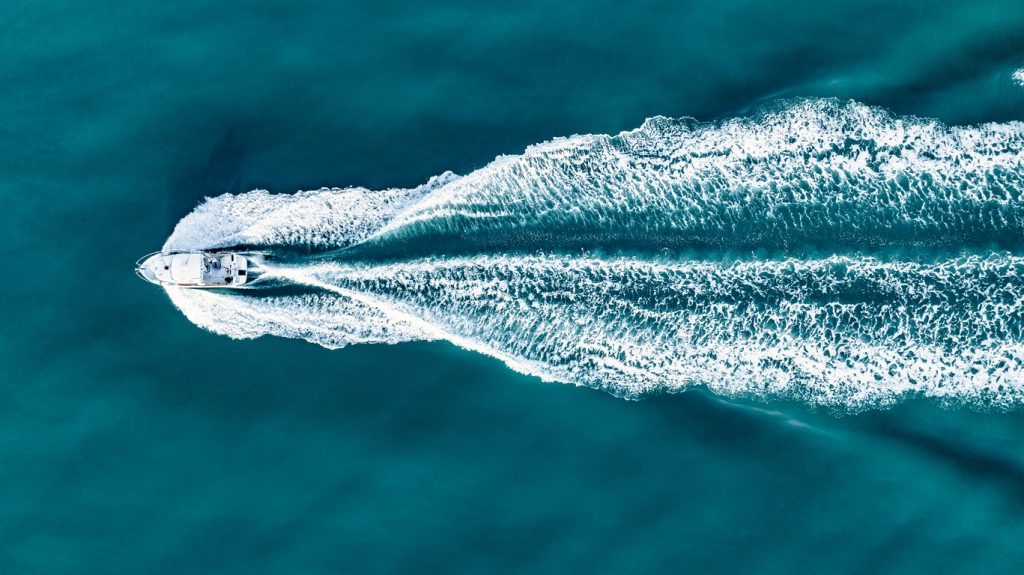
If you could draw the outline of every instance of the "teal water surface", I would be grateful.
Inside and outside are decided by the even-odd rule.
[[[1013,74],[1024,66],[1024,5],[1004,0],[943,7],[927,2],[787,3],[717,2],[681,3],[393,3],[8,3],[0,16],[0,193],[5,267],[0,408],[0,573],[670,572],[1017,573],[1024,562],[1024,430],[1013,364],[985,363],[1009,383],[978,392],[967,352],[1019,354],[1021,311],[992,315],[986,304],[1020,301],[1020,120],[1024,120],[1024,90]],[[261,295],[183,304],[131,275],[134,259],[160,247],[204,197],[261,188],[280,193],[330,186],[412,190],[449,170],[464,177],[362,253],[323,261],[318,254],[344,246],[275,236],[310,223],[305,217],[270,221],[262,248],[287,252],[281,277],[370,294],[447,331],[375,331],[368,320],[339,337],[337,307],[283,308],[301,334],[249,323],[277,338],[230,330],[221,314],[247,309],[266,320]],[[803,105],[842,121],[840,145],[814,152],[821,162],[858,162],[877,171],[914,151],[913,180],[851,180],[850,190],[883,190],[862,201],[786,215],[766,193],[752,211],[729,211],[734,194],[703,196],[701,209],[622,202],[666,197],[663,189],[597,154],[612,148],[672,170],[689,149],[677,134],[638,143],[570,140],[574,153],[536,154],[517,180],[487,166],[494,159],[558,137],[637,130],[651,117],[697,117],[685,129],[716,128],[746,117],[758,131],[767,110],[804,120]],[[863,343],[865,356],[846,358],[868,384],[833,393],[774,364],[745,363],[782,339],[789,332],[809,358],[827,341]],[[686,374],[742,370],[677,389],[663,319],[638,325],[615,311],[639,304],[650,314],[700,311],[717,351]],[[543,299],[554,290],[576,298],[591,281],[611,285],[622,276],[635,291],[584,301],[573,320],[599,315],[587,337],[622,333],[653,346],[615,349],[606,340],[577,341],[551,326],[565,300]],[[711,165],[721,175],[774,181],[773,191],[834,199],[833,174],[772,161],[763,173],[741,158],[737,166]],[[837,301],[865,306],[835,317],[827,336],[757,315]],[[751,303],[743,314],[719,315],[685,299],[723,273],[722,301]],[[918,388],[883,394],[908,380],[899,369],[923,344],[942,351]],[[865,147],[911,116],[929,118],[926,141]],[[905,335],[889,333],[892,315],[871,302],[929,310]],[[783,278],[747,302],[743,272]],[[859,142],[845,138],[861,106],[878,120]],[[742,316],[754,344],[744,348],[723,335]],[[951,144],[923,153],[933,139],[974,146],[978,137],[997,143],[967,153]],[[683,217],[711,212],[739,234]],[[604,188],[576,179],[568,164],[586,166]],[[501,300],[530,312],[503,324]],[[778,394],[752,390],[764,382],[797,382]],[[233,220],[222,214],[202,230],[225,231]],[[629,378],[609,360],[647,367]],[[325,340],[314,328],[325,316],[335,321]],[[830,218],[833,207],[854,209],[856,218]]]

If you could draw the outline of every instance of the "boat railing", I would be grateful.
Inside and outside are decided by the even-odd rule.
[[[143,265],[145,261],[154,256],[161,253],[160,251],[156,251],[143,256],[136,261],[134,270],[137,276],[142,279],[151,282],[156,278],[148,278],[144,275],[143,270]],[[163,283],[158,281],[159,283]]]
[[[142,267],[142,264],[148,259],[153,256],[164,253],[160,251],[156,251],[145,255],[139,258],[135,263],[136,270]]]

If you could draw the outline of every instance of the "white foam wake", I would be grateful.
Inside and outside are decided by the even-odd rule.
[[[287,196],[258,191],[209,199],[179,223],[164,249],[203,249],[235,246],[276,247],[353,248],[317,259],[266,268],[268,281],[243,294],[170,290],[172,300],[196,325],[237,338],[279,335],[328,346],[441,339],[497,357],[517,370],[547,379],[603,388],[625,398],[704,385],[723,395],[793,398],[846,411],[888,405],[907,397],[925,396],[954,404],[1018,406],[1024,397],[1024,262],[1017,254],[1024,246],[1024,123],[954,127],[836,100],[799,100],[769,108],[753,116],[711,123],[653,118],[638,129],[615,136],[589,135],[554,140],[502,158],[462,178],[447,173],[411,190],[324,189]],[[749,250],[777,257],[731,263],[726,257]],[[591,246],[594,253],[632,253],[632,257],[572,256]],[[290,290],[262,290],[276,282],[288,283]],[[796,258],[807,253],[838,254],[814,259]],[[692,257],[669,261],[662,251]]]
[[[427,184],[411,189],[370,190],[363,188],[325,188],[300,192],[296,194],[274,194],[262,189],[238,195],[227,194],[208,199],[179,222],[163,246],[163,250],[196,250],[240,246],[345,247],[359,242],[381,229],[404,208],[426,196],[437,188],[458,179],[455,174],[448,172],[431,179]]]
[[[720,262],[607,259],[560,256],[483,256],[370,265],[323,264],[273,270],[278,277],[315,289],[298,295],[267,298],[177,291],[171,297],[196,324],[239,339],[269,334],[297,338],[330,347],[359,343],[441,339],[500,358],[516,370],[546,379],[597,387],[625,397],[705,386],[723,395],[765,398],[782,397],[847,411],[883,406],[911,397],[929,397],[950,403],[1008,407],[1020,404],[1024,394],[1024,259],[1005,254],[919,263],[839,256],[823,259]]]
[[[896,117],[881,109],[830,100],[801,101],[751,117],[703,125],[690,120],[650,119],[640,129],[615,136],[576,136],[531,147],[523,155],[506,157],[434,192],[395,218],[376,237],[419,237],[448,233],[469,238],[492,238],[499,234],[558,236],[576,233],[590,237],[634,238],[663,245],[671,242],[734,246],[786,246],[810,241],[832,245],[890,245],[959,243],[1011,233],[1020,236],[1024,215],[1018,202],[1024,164],[1024,123],[992,124],[976,127],[947,127],[936,121]]]
[[[289,196],[258,192],[210,199],[180,223],[165,247],[220,247],[232,244],[286,246],[341,247],[363,242],[387,253],[391,247],[430,253],[500,249],[532,250],[583,247],[663,248],[668,247],[786,248],[809,244],[827,249],[926,245],[1018,247],[1024,234],[1024,124],[1016,122],[952,128],[933,120],[894,116],[882,109],[831,100],[801,100],[774,106],[753,116],[712,123],[654,117],[638,129],[615,136],[598,135],[572,136],[529,147],[522,155],[502,157],[461,179],[446,174],[415,190],[320,190]]]

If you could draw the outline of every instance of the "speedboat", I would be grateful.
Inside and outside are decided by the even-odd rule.
[[[185,252],[157,252],[144,256],[137,261],[135,271],[139,277],[149,282],[160,285],[194,288],[232,288],[241,286],[249,279],[247,258],[240,254],[228,252],[212,252],[189,251]]]

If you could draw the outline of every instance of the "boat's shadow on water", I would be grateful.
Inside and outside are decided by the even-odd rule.
[[[225,130],[210,150],[204,163],[196,162],[192,154],[175,162],[183,167],[172,172],[176,175],[167,182],[167,201],[166,206],[168,232],[174,229],[179,220],[207,198],[227,193],[236,193],[243,189],[244,180],[242,168],[246,154],[246,139],[240,130],[232,127]]]
[[[962,412],[948,411],[928,399],[918,398],[889,409],[852,413],[831,412],[785,401],[768,404],[754,400],[719,397],[702,387],[679,393],[656,394],[638,400],[637,407],[650,416],[658,416],[663,424],[676,432],[693,435],[717,446],[737,451],[746,456],[771,453],[771,457],[797,463],[804,448],[794,448],[794,444],[813,450],[812,444],[819,442],[831,443],[840,454],[852,450],[867,459],[886,457],[880,451],[891,449],[913,453],[941,462],[966,477],[979,488],[986,486],[1004,493],[1015,508],[1024,510],[1024,461],[999,446],[999,441],[985,442],[992,439],[981,430],[970,432],[954,431],[964,417],[982,419],[1002,416],[981,409]]]

